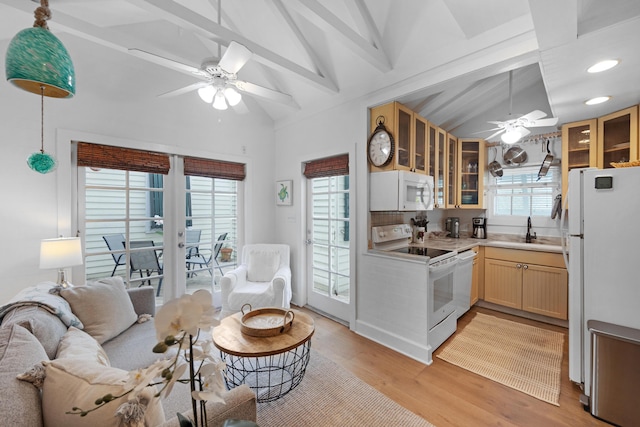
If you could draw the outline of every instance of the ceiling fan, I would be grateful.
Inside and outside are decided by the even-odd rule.
[[[548,115],[541,110],[534,110],[527,114],[521,116],[517,118],[504,121],[488,121],[488,123],[495,124],[497,127],[490,129],[484,132],[497,131],[486,138],[488,140],[495,136],[502,134],[501,139],[505,144],[512,144],[516,142],[521,138],[530,134],[532,132],[527,128],[536,127],[542,127],[553,126],[557,124],[558,118],[553,117],[544,119]],[[512,97],[512,71],[509,71],[509,115],[511,115]]]
[[[214,108],[221,110],[227,109],[227,104],[234,106],[240,102],[241,96],[237,90],[256,97],[289,105],[293,105],[293,100],[290,95],[249,82],[237,79],[237,74],[240,70],[249,60],[253,54],[246,46],[232,40],[218,63],[213,59],[205,59],[199,68],[194,67],[138,49],[129,49],[132,53],[142,56],[161,65],[194,75],[203,80],[189,85],[160,95],[160,97],[169,97],[176,96],[196,90],[203,101],[212,104]]]

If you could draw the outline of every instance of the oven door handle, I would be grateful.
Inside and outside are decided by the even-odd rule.
[[[441,273],[447,274],[449,270],[453,271],[454,270],[457,263],[458,263],[458,259],[457,258],[452,261],[450,261],[444,264],[435,266],[429,266],[429,273],[431,274],[438,275]]]

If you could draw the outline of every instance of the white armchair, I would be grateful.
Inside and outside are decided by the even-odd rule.
[[[278,244],[252,244],[243,246],[240,264],[237,268],[225,274],[221,280],[221,290],[222,304],[221,317],[225,317],[241,310],[242,306],[247,303],[251,304],[252,308],[275,307],[289,308],[292,296],[291,285],[290,250],[288,245]]]

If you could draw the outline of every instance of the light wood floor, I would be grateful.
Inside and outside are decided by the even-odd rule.
[[[579,426],[606,426],[610,425],[591,416],[578,401],[581,390],[568,379],[568,338],[566,329],[482,308],[474,307],[458,320],[458,332],[468,323],[472,313],[479,312],[493,315],[555,331],[563,332],[565,336],[560,403],[559,407],[544,402],[443,361],[434,356],[432,366],[427,366],[356,334],[343,325],[304,308],[300,309],[313,317],[316,323],[316,329],[312,342],[312,348],[345,368],[393,400],[439,427],[465,426],[533,426],[537,427],[558,426],[574,427]]]

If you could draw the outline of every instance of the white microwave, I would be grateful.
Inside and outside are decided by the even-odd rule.
[[[411,211],[432,210],[434,205],[434,181],[433,177],[412,172],[404,171],[386,171],[384,172],[374,172],[370,173],[369,201],[370,207],[370,211]]]

